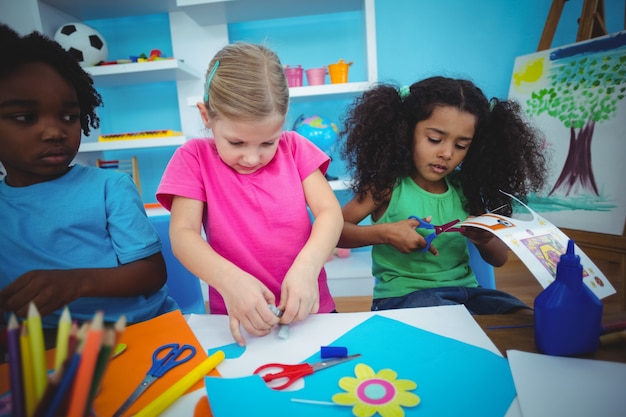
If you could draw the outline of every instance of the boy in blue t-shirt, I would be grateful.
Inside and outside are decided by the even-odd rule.
[[[129,323],[142,321],[177,308],[176,303],[168,296],[165,284],[167,276],[158,234],[147,218],[143,205],[132,179],[127,174],[71,164],[79,149],[82,130],[86,135],[100,124],[95,110],[102,102],[90,77],[71,56],[52,40],[36,32],[22,37],[5,25],[0,25],[0,126],[0,159],[6,174],[0,185],[0,313],[14,312],[20,317],[26,317],[29,303],[34,302],[42,316],[44,327],[56,327],[63,307],[68,304],[73,319],[80,321],[91,320],[96,310],[103,310],[106,322],[114,322],[123,314]]]

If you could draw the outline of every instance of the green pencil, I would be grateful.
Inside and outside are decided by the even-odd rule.
[[[116,337],[115,330],[111,328],[106,328],[103,335],[102,345],[98,355],[91,384],[85,409],[85,413],[84,416],[87,417],[92,406],[92,404],[99,391],[100,384],[111,357],[111,353],[114,345]]]

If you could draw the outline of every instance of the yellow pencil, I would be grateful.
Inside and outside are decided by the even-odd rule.
[[[198,381],[222,362],[225,356],[224,351],[218,350],[198,365],[192,370],[136,414],[134,417],[152,417],[160,414],[179,398]]]
[[[55,357],[55,370],[59,372],[68,354],[69,337],[70,335],[72,324],[70,313],[67,305],[63,310],[59,322],[57,332],[57,337]]]
[[[83,417],[88,399],[90,389],[93,375],[96,363],[102,342],[103,328],[103,311],[97,311],[85,337],[81,359],[72,388],[67,416],[70,417]]]
[[[26,413],[26,416],[32,416],[35,411],[38,401],[36,396],[34,379],[32,359],[30,338],[28,326],[28,322],[23,321],[20,337],[20,346],[22,363],[23,381],[24,404]]]
[[[37,404],[42,399],[46,389],[47,383],[47,368],[45,354],[45,348],[41,317],[34,303],[32,301],[29,305],[27,321],[30,340],[35,390]]]

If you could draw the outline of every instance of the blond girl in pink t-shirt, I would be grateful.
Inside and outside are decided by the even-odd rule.
[[[296,133],[283,131],[289,100],[289,91],[282,66],[276,54],[264,46],[245,43],[227,45],[212,58],[207,72],[204,101],[197,104],[203,122],[213,137],[188,141],[176,151],[166,169],[157,192],[157,198],[171,213],[170,236],[174,253],[189,270],[209,285],[209,303],[212,314],[229,314],[231,334],[240,345],[245,343],[240,326],[250,335],[264,336],[278,323],[286,324],[304,319],[311,313],[334,311],[334,303],[329,290],[323,265],[337,243],[343,224],[340,205],[324,176],[330,159],[309,141]],[[283,315],[280,319],[267,306],[276,305]],[[315,219],[311,225],[307,205]]]

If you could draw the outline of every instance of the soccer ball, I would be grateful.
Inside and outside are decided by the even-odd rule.
[[[75,57],[81,66],[92,66],[106,60],[108,56],[108,47],[102,35],[94,29],[82,23],[69,23],[60,27],[53,38],[57,42],[66,50]]]

